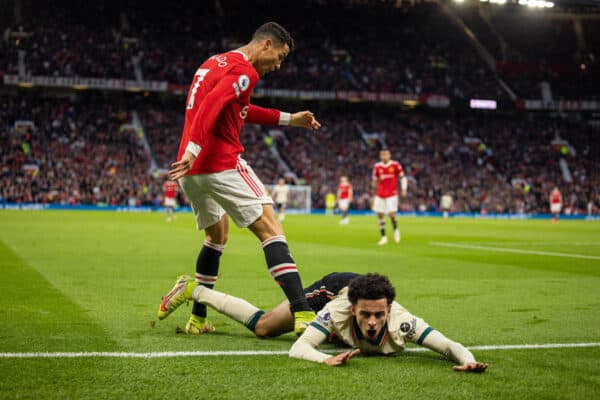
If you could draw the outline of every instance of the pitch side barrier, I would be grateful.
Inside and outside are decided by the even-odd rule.
[[[85,211],[100,211],[123,212],[141,213],[164,212],[165,208],[161,206],[112,206],[90,205],[72,205],[50,204],[0,203],[0,210],[62,210]],[[550,219],[553,215],[544,213],[534,214],[494,213],[480,214],[482,213],[464,213],[449,213],[448,218],[455,218],[492,219],[516,220],[539,219]],[[443,218],[443,212],[398,212],[398,217],[422,217]],[[600,221],[600,215],[594,215],[590,216],[583,214],[576,215],[561,215],[560,220],[577,220]],[[350,210],[348,214],[358,216],[373,216],[376,214],[369,210]],[[286,209],[286,214],[307,214],[306,210],[292,209]],[[315,215],[328,215],[327,211],[323,209],[312,209],[310,214]],[[177,213],[186,212],[192,213],[191,207],[177,207]],[[339,212],[336,210],[333,214],[338,216]]]

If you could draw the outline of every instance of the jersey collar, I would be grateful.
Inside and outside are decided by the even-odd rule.
[[[361,340],[365,340],[370,343],[374,345],[379,347],[383,347],[387,341],[388,335],[388,327],[387,322],[385,323],[376,339],[372,340],[365,339],[355,318],[353,318],[352,321],[353,324],[352,329],[352,335],[355,342]]]
[[[249,57],[243,52],[238,50],[233,50],[230,52],[235,53],[237,53],[242,55],[245,61],[249,61]]]

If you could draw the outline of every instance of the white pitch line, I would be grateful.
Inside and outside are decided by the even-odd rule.
[[[148,352],[144,353],[138,352],[38,352],[10,353],[0,353],[0,358],[106,358],[163,358],[186,357],[229,356],[258,356],[287,355],[288,351],[284,350],[274,351],[197,351],[175,352]],[[489,345],[471,346],[466,348],[472,350],[515,350],[538,349],[582,348],[596,347],[600,347],[600,342],[593,342],[589,343],[560,343],[538,344],[498,345]],[[420,348],[408,348],[404,352],[423,352],[430,351],[426,348],[418,347]],[[328,349],[323,351],[327,353],[336,353],[346,351],[349,349]]]
[[[477,250],[486,250],[498,252],[539,255],[559,257],[573,258],[597,260],[600,260],[600,256],[595,256],[578,254],[568,253],[550,252],[531,250],[516,249],[512,248],[507,248],[484,246],[472,245],[455,243],[437,242],[430,242],[430,245],[435,246],[470,249]]]

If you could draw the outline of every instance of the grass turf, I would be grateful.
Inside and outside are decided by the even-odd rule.
[[[338,226],[338,218],[321,216],[288,216],[285,223],[287,237],[306,286],[330,271],[379,272],[387,274],[397,288],[397,301],[449,337],[466,345],[600,342],[600,225],[596,222],[562,221],[558,224],[542,221],[401,218],[402,244],[377,247],[377,225],[373,217],[353,217],[349,226]],[[287,350],[294,339],[292,333],[273,340],[256,340],[244,327],[213,312],[209,315],[219,331],[198,338],[175,335],[175,328],[185,324],[190,308],[184,308],[151,328],[161,295],[170,289],[177,274],[192,273],[203,236],[195,231],[191,214],[181,214],[173,223],[166,223],[162,214],[135,214],[106,212],[0,211],[0,251],[2,311],[0,318],[0,352],[114,351],[127,352],[246,350]],[[418,395],[435,398],[592,398],[600,392],[600,348],[474,351],[477,358],[491,364],[486,374],[458,374],[451,370],[452,363],[433,353],[407,353],[394,357],[358,357],[342,368],[332,368],[276,355],[137,359],[75,358],[27,359],[0,358],[0,398],[163,398],[167,397],[218,398],[304,398],[322,396],[337,398],[395,398]],[[258,241],[247,231],[233,228],[222,262],[217,289],[241,296],[265,310],[279,303],[284,296],[268,274]],[[529,254],[440,246],[441,243],[536,252]]]

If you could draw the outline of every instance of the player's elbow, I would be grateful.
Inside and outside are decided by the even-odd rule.
[[[297,340],[292,346],[288,354],[290,358],[302,359],[302,353],[301,348],[303,347],[299,344],[299,340]]]

